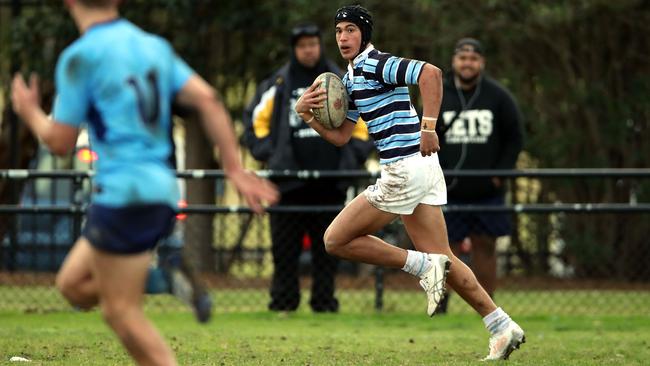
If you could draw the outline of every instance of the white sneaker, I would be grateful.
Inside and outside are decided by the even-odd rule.
[[[426,254],[433,265],[432,268],[423,275],[419,283],[426,293],[428,302],[427,313],[430,317],[433,316],[438,308],[440,301],[444,298],[446,291],[446,280],[451,262],[447,256],[442,254]]]
[[[515,349],[519,349],[521,344],[525,343],[525,337],[524,332],[521,327],[511,320],[509,325],[502,331],[490,337],[489,344],[489,355],[483,359],[483,361],[498,360],[506,360]]]

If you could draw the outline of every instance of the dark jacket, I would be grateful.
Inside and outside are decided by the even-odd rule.
[[[483,76],[476,88],[468,92],[463,92],[455,87],[453,75],[451,73],[444,79],[442,104],[437,127],[441,148],[438,154],[443,169],[450,170],[483,169],[513,169],[523,144],[522,118],[515,101],[511,94],[496,81],[489,77]],[[493,197],[503,194],[503,186],[496,188],[489,176],[485,178],[447,178],[449,198],[453,200],[473,200]]]
[[[290,101],[290,68],[291,62],[288,62],[267,79],[260,83],[252,100],[244,112],[243,119],[246,129],[244,139],[244,143],[250,150],[254,158],[267,164],[267,168],[273,170],[299,170],[304,169],[296,157],[292,140],[292,129],[289,124]],[[339,161],[335,165],[336,169],[361,169],[370,153],[374,148],[364,124],[357,122],[357,127],[349,143],[339,149]],[[285,193],[305,186],[310,181],[282,180],[275,180],[281,192]],[[326,70],[341,75],[340,71],[335,64],[325,59]],[[350,182],[330,186],[343,191]],[[257,121],[254,120],[254,113],[257,108]]]

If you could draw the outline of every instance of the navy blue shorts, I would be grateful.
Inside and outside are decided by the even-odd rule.
[[[93,204],[89,208],[85,225],[82,234],[95,248],[108,252],[120,254],[135,254],[153,249],[161,239],[171,234],[174,226],[176,211],[171,207],[164,204],[155,204],[135,205],[116,208]]]
[[[445,219],[450,243],[458,242],[471,235],[487,235],[493,237],[498,237],[508,235],[512,232],[511,214],[506,212],[446,212]],[[498,196],[480,200],[471,201],[448,200],[448,205],[484,205],[501,206],[505,205],[505,200],[503,196]]]

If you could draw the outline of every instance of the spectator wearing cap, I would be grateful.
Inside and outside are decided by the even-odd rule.
[[[439,154],[441,166],[448,170],[475,170],[513,169],[523,145],[522,118],[514,99],[506,88],[485,74],[485,59],[483,46],[477,39],[463,38],[456,43],[452,63],[452,69],[443,82],[444,92],[437,127],[441,148]],[[472,268],[482,286],[492,296],[496,288],[497,267],[496,248],[496,238],[510,234],[512,225],[510,215],[506,213],[465,212],[461,213],[450,212],[445,214],[450,244],[457,255],[469,259]],[[454,178],[448,180],[448,204],[453,205],[476,205],[503,206],[505,201],[504,181],[498,177],[482,177],[478,178]],[[441,312],[446,311],[446,301],[442,301]]]
[[[258,85],[255,96],[244,112],[243,120],[246,127],[245,142],[255,159],[264,163],[270,170],[329,170],[362,168],[372,148],[365,125],[360,122],[354,132],[352,143],[341,148],[327,143],[298,116],[293,107],[299,97],[313,82],[318,75],[324,72],[331,72],[341,75],[341,70],[323,55],[320,30],[314,23],[302,23],[293,28],[290,35],[291,57],[289,61]],[[273,213],[270,217],[273,261],[274,269],[270,293],[271,298],[268,308],[273,311],[295,311],[300,304],[299,265],[303,250],[311,254],[312,283],[310,305],[314,312],[338,312],[339,304],[335,294],[335,277],[338,265],[337,259],[327,254],[323,242],[325,230],[334,217],[334,213],[302,213]],[[282,195],[278,206],[294,206],[343,205],[350,182],[339,180],[276,180]]]

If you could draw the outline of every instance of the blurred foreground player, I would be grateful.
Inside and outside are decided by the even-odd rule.
[[[38,80],[34,74],[27,85],[21,75],[16,75],[12,83],[12,102],[14,110],[38,137],[56,154],[64,154],[73,149],[80,124],[87,121],[92,143],[99,156],[94,182],[93,203],[89,208],[83,233],[71,250],[57,276],[57,287],[70,303],[84,310],[99,304],[105,320],[137,363],[143,365],[176,365],[175,355],[145,316],[142,309],[143,289],[153,250],[158,240],[169,232],[173,223],[178,195],[175,175],[168,165],[168,158],[172,151],[168,135],[172,101],[197,109],[204,122],[207,132],[220,148],[223,167],[228,177],[255,212],[261,213],[263,201],[273,203],[279,198],[273,185],[243,170],[238,159],[238,148],[229,116],[213,89],[183,62],[164,39],[145,32],[118,15],[118,0],[66,0],[65,4],[82,35],[62,53],[58,61],[56,71],[57,98],[53,109],[53,120],[48,119],[39,104]]]

